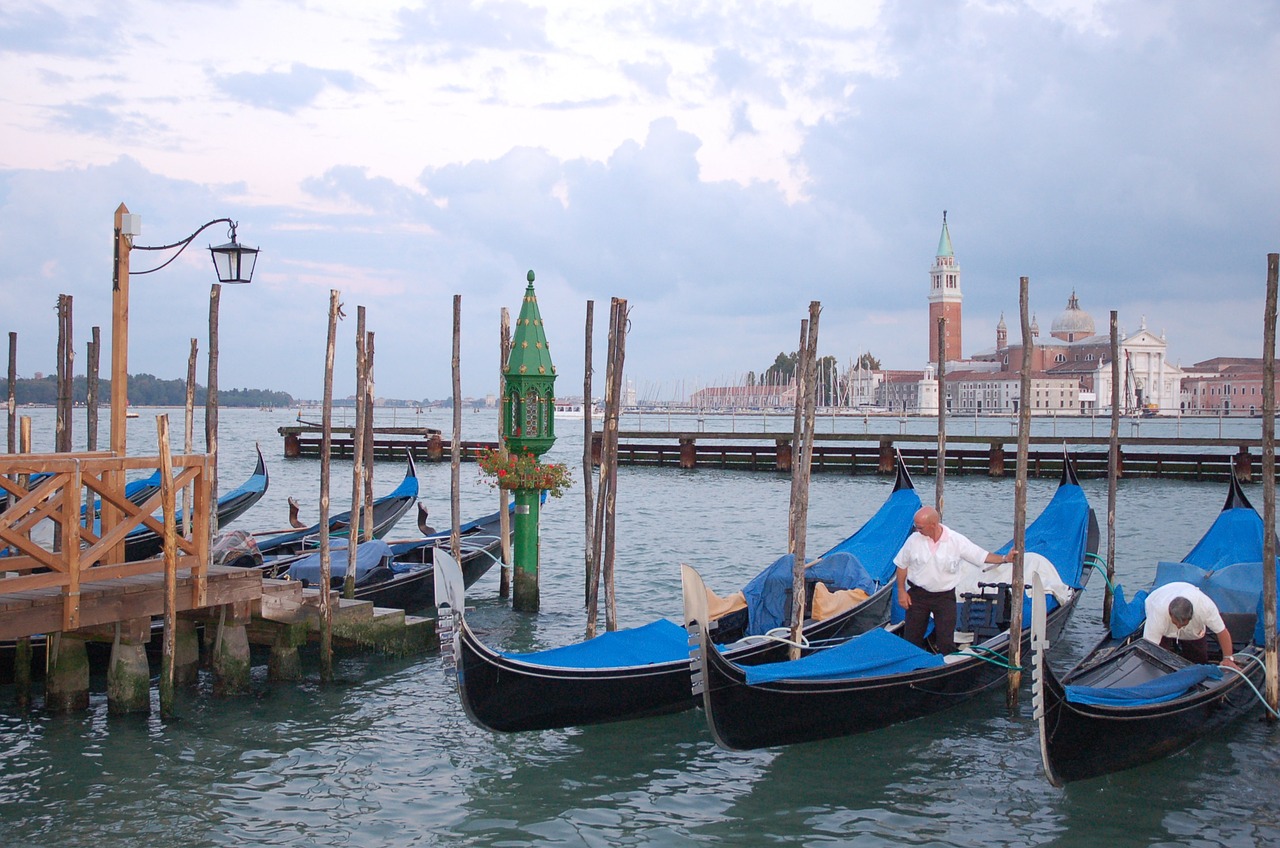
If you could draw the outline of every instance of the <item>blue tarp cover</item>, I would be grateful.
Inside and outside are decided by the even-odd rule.
[[[905,673],[919,669],[943,666],[945,662],[942,657],[912,645],[899,637],[877,628],[832,648],[796,660],[745,667],[747,682],[753,685],[781,680],[855,679]]]
[[[362,579],[385,559],[389,559],[393,555],[390,546],[384,541],[375,539],[370,541],[359,543],[356,552],[356,582]],[[319,583],[321,574],[320,553],[316,552],[294,563],[287,571],[290,577],[313,585]],[[346,538],[330,539],[331,559],[331,578],[345,578],[348,559],[346,552],[347,542]],[[331,555],[340,551],[342,556]]]
[[[840,552],[853,554],[876,583],[882,585],[894,579],[895,567],[892,560],[913,531],[914,514],[922,505],[915,489],[901,489],[892,493],[884,505],[855,534],[836,545],[824,554],[823,559]]]
[[[781,557],[750,581],[742,591],[748,606],[748,620],[747,635],[760,635],[785,624],[787,616],[787,592],[792,588],[794,555],[788,554]],[[842,551],[828,554],[805,569],[806,579],[825,581],[831,589],[840,590],[859,588],[870,594],[875,591],[876,583],[853,554]]]
[[[1181,563],[1160,562],[1152,588],[1178,581],[1191,583],[1211,597],[1223,613],[1249,613],[1259,608],[1262,578],[1262,560],[1263,531],[1261,518],[1254,509],[1240,507],[1220,512],[1211,527]],[[1136,593],[1132,601],[1125,603],[1123,588],[1117,584],[1110,631],[1113,638],[1122,639],[1137,631],[1145,622],[1145,600],[1150,591],[1144,589]],[[1259,626],[1254,639],[1261,643],[1262,630]]]
[[[1221,679],[1223,672],[1215,665],[1195,665],[1165,675],[1155,680],[1133,686],[1108,688],[1104,687],[1066,686],[1066,699],[1072,703],[1105,706],[1136,706],[1160,703],[1176,699],[1206,679]]]
[[[587,669],[638,666],[689,659],[688,635],[684,628],[667,619],[660,619],[644,626],[608,632],[584,642],[531,653],[502,653],[502,656],[515,660],[550,667]]]

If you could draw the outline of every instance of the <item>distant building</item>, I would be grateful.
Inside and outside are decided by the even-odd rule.
[[[1181,387],[1182,410],[1189,414],[1235,415],[1256,415],[1261,413],[1263,384],[1263,362],[1261,358],[1256,359],[1221,357],[1194,364],[1183,379]],[[1275,385],[1280,389],[1280,380]]]

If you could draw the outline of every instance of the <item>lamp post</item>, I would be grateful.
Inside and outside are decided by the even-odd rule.
[[[113,276],[110,449],[117,457],[125,457],[127,447],[128,313],[129,308],[130,256],[133,250],[160,251],[177,249],[174,254],[158,266],[144,271],[131,272],[135,277],[158,271],[174,261],[199,234],[209,227],[223,222],[230,227],[229,243],[210,248],[219,283],[246,284],[252,280],[258,249],[239,245],[236,236],[236,222],[226,217],[207,222],[185,239],[168,245],[148,246],[134,245],[133,241],[141,232],[141,215],[131,213],[123,202],[114,213],[114,265]],[[119,562],[124,559],[123,542],[113,550],[110,560]],[[118,512],[104,503],[104,518],[119,520]],[[211,362],[216,363],[216,353],[210,350]],[[115,479],[111,482],[117,489],[122,481]],[[214,487],[211,492],[216,500],[217,491]]]
[[[504,421],[503,434],[508,450],[514,454],[527,453],[537,457],[549,450],[555,442],[554,421],[554,384],[556,376],[533,286],[534,274],[532,270],[527,273],[527,287],[515,329],[505,373],[506,390],[502,400]],[[515,488],[513,609],[535,612],[539,606],[538,573],[540,488]],[[590,415],[588,398],[584,402],[584,415]]]

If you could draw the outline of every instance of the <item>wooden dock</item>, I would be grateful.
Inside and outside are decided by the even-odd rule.
[[[375,459],[392,460],[404,460],[411,450],[416,461],[436,462],[450,461],[453,442],[444,440],[440,430],[426,427],[375,427],[373,453]],[[304,423],[277,428],[284,439],[284,457],[289,458],[317,458],[321,455],[322,431],[320,427]],[[351,458],[354,454],[353,426],[339,427],[331,427],[331,458]],[[481,451],[497,448],[497,442],[465,441],[461,444],[463,461],[473,461]]]
[[[624,431],[619,434],[618,462],[625,465],[689,469],[708,468],[763,472],[790,472],[792,457],[792,433],[765,433],[661,431]],[[1120,477],[1161,477],[1201,480],[1225,479],[1233,472],[1241,482],[1251,482],[1261,465],[1261,439],[1217,438],[1204,439],[1144,437],[1120,437]],[[937,463],[937,438],[934,434],[816,434],[812,468],[815,473],[892,474],[895,451],[900,451],[912,473],[934,474]],[[1105,477],[1108,469],[1108,437],[1072,437],[1032,436],[1028,464],[1029,476],[1058,476],[1062,470],[1064,447],[1070,451],[1080,477]],[[982,474],[996,478],[1016,472],[1017,437],[957,435],[947,437],[946,474]],[[600,434],[593,435],[593,456],[599,458]]]

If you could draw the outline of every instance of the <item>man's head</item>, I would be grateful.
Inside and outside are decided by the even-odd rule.
[[[1193,606],[1190,600],[1184,597],[1179,596],[1171,600],[1169,604],[1168,610],[1170,618],[1173,624],[1180,628],[1185,627],[1191,620],[1193,613]]]
[[[936,542],[941,534],[941,527],[940,516],[935,508],[927,506],[923,506],[915,513],[913,521],[914,529],[918,532]]]

